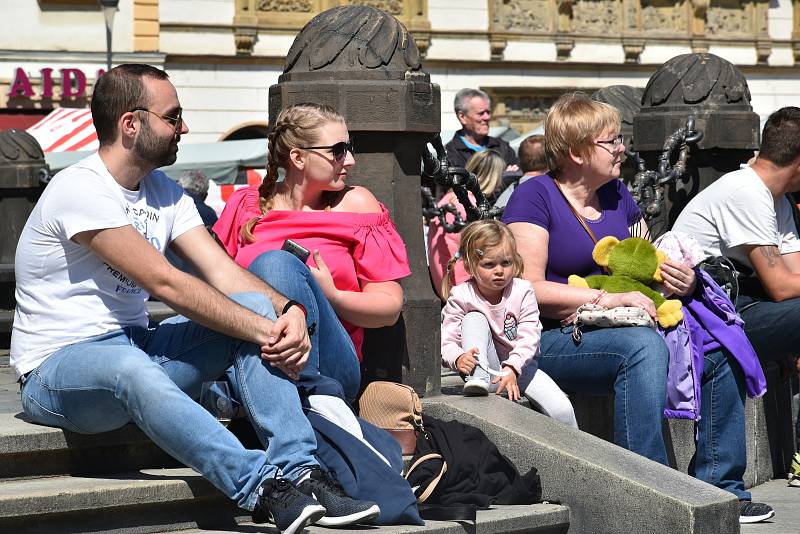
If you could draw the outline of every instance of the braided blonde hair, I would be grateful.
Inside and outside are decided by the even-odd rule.
[[[307,146],[314,146],[317,142],[320,128],[324,125],[331,122],[345,123],[344,118],[330,106],[313,103],[299,103],[284,109],[279,113],[272,131],[269,136],[267,166],[267,173],[258,189],[259,195],[259,207],[261,215],[253,218],[243,225],[240,232],[246,243],[255,241],[252,231],[255,224],[264,214],[272,208],[277,187],[279,175],[278,171],[279,167],[287,169],[289,154],[292,149]]]
[[[514,277],[520,277],[524,270],[524,263],[522,257],[517,251],[515,238],[508,226],[497,220],[490,219],[472,222],[461,231],[459,248],[457,252],[448,262],[446,272],[442,282],[441,293],[444,299],[448,299],[452,284],[453,268],[457,260],[462,259],[466,272],[473,275],[486,250],[499,246],[505,246],[511,253],[514,270]]]

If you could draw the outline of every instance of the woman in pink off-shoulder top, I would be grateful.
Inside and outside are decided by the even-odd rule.
[[[315,104],[299,104],[281,111],[271,134],[267,174],[262,184],[237,191],[229,200],[213,230],[229,254],[238,263],[268,282],[278,291],[305,305],[313,332],[312,351],[319,351],[319,373],[340,381],[348,398],[354,398],[360,379],[358,366],[365,329],[393,325],[399,316],[404,296],[398,280],[410,274],[405,247],[385,207],[365,188],[347,185],[348,173],[355,163],[352,144],[343,118],[331,108]],[[312,252],[307,261],[309,268],[305,281],[285,280],[289,273],[275,267],[275,256],[289,254],[279,250],[288,238]],[[353,343],[341,343],[342,324]],[[278,181],[278,167],[285,169],[285,179]]]

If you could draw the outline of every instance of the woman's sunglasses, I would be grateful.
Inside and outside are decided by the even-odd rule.
[[[298,147],[302,149],[324,149],[331,150],[333,156],[336,161],[340,163],[346,158],[347,152],[354,154],[354,145],[352,139],[351,140],[339,142],[332,145],[323,146]]]

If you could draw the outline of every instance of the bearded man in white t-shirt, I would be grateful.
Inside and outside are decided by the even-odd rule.
[[[673,229],[690,234],[697,238],[707,256],[725,256],[752,273],[752,278],[741,280],[737,309],[745,322],[744,329],[762,362],[770,360],[783,360],[800,353],[800,241],[787,193],[800,191],[800,107],[785,107],[773,113],[765,123],[759,154],[751,165],[723,176],[691,200],[678,217]]]
[[[159,446],[186,465],[198,471],[238,505],[253,512],[255,522],[273,521],[282,531],[291,534],[310,522],[337,525],[368,521],[380,512],[374,503],[347,498],[318,465],[314,432],[302,411],[295,383],[309,356],[310,344],[305,308],[236,265],[207,232],[191,198],[156,168],[175,163],[180,137],[189,131],[176,93],[165,72],[151,66],[131,64],[116,67],[97,80],[92,100],[92,114],[100,146],[98,152],[53,177],[24,227],[16,250],[16,309],[11,342],[11,361],[20,382],[23,409],[31,421],[87,434],[109,431],[133,422]],[[266,451],[246,450],[235,436],[194,400],[199,397],[202,382],[219,378],[226,371]],[[151,294],[184,315],[149,329],[145,302]],[[191,264],[199,278],[172,267],[162,254],[169,245]]]

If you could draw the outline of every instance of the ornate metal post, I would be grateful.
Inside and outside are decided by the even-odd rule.
[[[0,235],[0,310],[11,310],[15,307],[14,287],[14,260],[17,243],[22,230],[45,185],[49,179],[49,170],[45,162],[43,152],[37,141],[26,132],[12,129],[0,132],[0,227],[3,231]],[[7,346],[8,339],[1,339],[0,347]],[[0,338],[4,337],[4,333],[0,333]]]
[[[298,34],[288,54],[283,74],[269,92],[269,116],[272,123],[282,107],[309,101],[331,105],[344,116],[357,151],[352,183],[367,186],[387,207],[406,245],[413,275],[402,282],[405,295],[405,303],[400,321],[392,327],[368,331],[364,349],[367,378],[401,379],[422,394],[437,394],[440,389],[440,305],[431,288],[425,256],[422,227],[420,184],[421,155],[427,141],[440,130],[440,90],[421,69],[420,55],[413,38],[397,20],[383,11],[366,6],[348,5],[330,9],[313,18]]]
[[[665,140],[676,135],[681,128],[686,129],[689,116],[694,116],[695,130],[703,136],[689,149],[685,177],[666,183],[665,206],[655,217],[651,226],[655,237],[670,228],[683,208],[694,195],[723,174],[736,169],[750,158],[759,145],[759,118],[750,105],[750,95],[746,80],[736,67],[722,58],[709,53],[696,53],[677,56],[665,63],[651,77],[644,91],[641,109],[633,121],[633,148],[645,161],[648,169],[659,169],[665,165],[659,159],[665,151]],[[673,158],[668,165],[677,162]],[[680,145],[673,148],[684,150]]]

